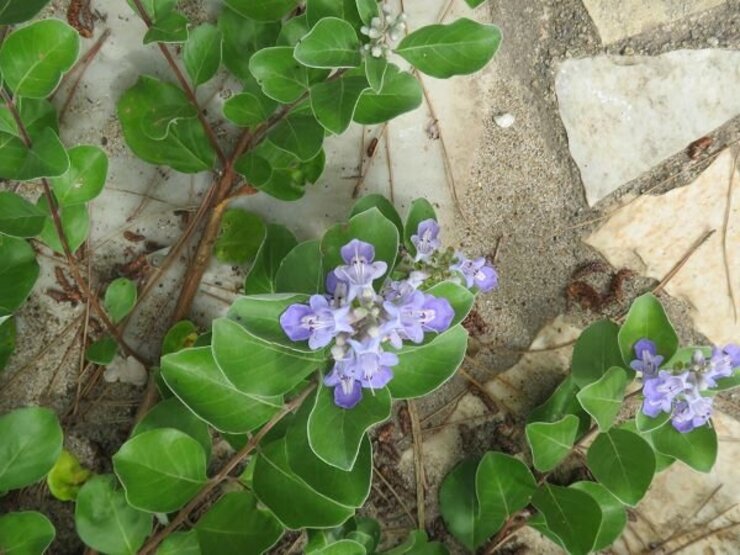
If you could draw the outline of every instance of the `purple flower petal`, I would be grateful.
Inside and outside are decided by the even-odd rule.
[[[484,293],[492,290],[498,287],[498,275],[494,267],[487,264],[485,266],[481,267],[475,275],[474,282],[480,291]]]
[[[351,265],[357,261],[367,264],[371,263],[374,259],[375,253],[374,247],[372,244],[361,241],[357,239],[354,239],[340,249],[340,253],[344,261],[347,265]]]
[[[428,219],[419,223],[416,234],[412,235],[410,239],[416,250],[415,261],[426,260],[441,247],[441,243],[438,237],[440,228],[437,222],[433,219]]]
[[[341,381],[338,385],[334,387],[334,401],[337,406],[344,409],[351,409],[357,405],[362,399],[362,388],[359,382],[353,379],[346,379]]]
[[[302,304],[293,304],[286,309],[280,317],[280,323],[287,336],[293,341],[304,341],[310,337],[311,332],[307,327],[302,324],[303,318],[312,313],[309,306]]]
[[[433,295],[427,294],[422,308],[423,314],[422,324],[425,329],[440,333],[448,329],[455,315],[454,310],[447,299],[434,297]]]

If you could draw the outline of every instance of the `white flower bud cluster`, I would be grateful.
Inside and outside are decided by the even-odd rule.
[[[360,32],[371,40],[362,46],[363,52],[376,58],[387,57],[391,49],[390,44],[399,40],[403,35],[406,28],[406,15],[403,13],[394,16],[390,7],[386,5],[383,5],[379,16],[372,18],[369,26],[363,26]]]

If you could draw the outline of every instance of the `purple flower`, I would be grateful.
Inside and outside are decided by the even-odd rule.
[[[334,401],[337,406],[346,409],[350,409],[357,405],[362,399],[362,386],[355,376],[351,358],[336,362],[332,370],[324,379],[324,385],[334,388]]]
[[[354,239],[340,249],[341,255],[346,264],[335,269],[334,274],[339,280],[347,283],[349,288],[348,299],[351,300],[359,296],[366,297],[372,294],[372,282],[386,273],[387,265],[384,261],[373,262],[375,254],[373,245]]]
[[[467,259],[461,253],[457,253],[456,256],[457,263],[450,266],[450,270],[460,272],[466,280],[466,286],[469,288],[476,287],[482,292],[488,292],[498,286],[498,275],[494,267],[486,263],[486,259],[483,256],[476,259]]]
[[[651,378],[656,376],[658,370],[664,359],[662,355],[657,355],[656,345],[653,341],[643,338],[635,344],[634,348],[637,358],[630,363],[630,367],[636,371],[642,372],[645,378]]]
[[[397,301],[402,298],[408,297],[414,293],[418,288],[430,276],[426,273],[421,271],[413,271],[406,280],[392,281],[387,284],[383,292],[383,296],[386,301]]]
[[[711,419],[713,400],[714,399],[700,396],[698,392],[694,392],[677,403],[672,416],[672,424],[676,430],[683,433],[687,433],[698,427],[705,425]]]
[[[348,320],[350,307],[338,308],[333,308],[329,305],[329,301],[322,295],[312,295],[309,301],[309,305],[301,304],[294,304],[289,306],[280,317],[280,323],[287,336],[294,341],[303,341],[308,339],[309,347],[313,350],[322,348],[329,344],[336,335],[341,332],[351,333],[354,331]]]
[[[705,372],[701,376],[703,382],[707,387],[712,388],[717,386],[716,380],[726,377],[732,376],[733,372],[732,356],[724,350],[715,347],[712,355],[708,362]],[[696,351],[700,353],[701,351]]]
[[[432,254],[438,250],[441,245],[438,235],[440,230],[438,223],[433,219],[427,219],[419,223],[416,234],[411,236],[411,241],[416,249],[415,261],[427,260]]]
[[[447,299],[435,297],[429,294],[425,294],[419,291],[415,291],[400,300],[404,304],[396,304],[386,301],[383,306],[388,316],[388,320],[381,330],[386,334],[394,347],[401,348],[403,339],[408,339],[415,343],[422,343],[425,331],[442,332],[448,329],[454,317],[454,310]]]
[[[740,345],[736,344],[728,344],[721,350],[730,357],[730,361],[732,368],[740,368]]]
[[[337,307],[343,307],[348,303],[349,287],[347,283],[336,276],[334,272],[329,272],[326,277],[325,282],[325,287],[332,300],[331,301],[332,306]]]
[[[646,379],[643,386],[643,392],[644,398],[642,410],[644,414],[650,417],[656,417],[662,412],[671,412],[674,400],[679,395],[692,387],[689,382],[689,371],[678,375],[674,375],[667,371],[661,370],[657,376]]]
[[[371,338],[361,342],[350,339],[348,342],[353,350],[354,360],[352,364],[354,368],[354,375],[363,387],[367,388],[376,389],[384,387],[393,377],[393,373],[391,367],[396,365],[399,361],[395,354],[383,351],[380,346],[380,338]]]

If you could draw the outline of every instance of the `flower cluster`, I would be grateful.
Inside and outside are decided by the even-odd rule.
[[[685,367],[674,369],[660,369],[664,358],[657,353],[655,343],[646,339],[642,339],[635,344],[636,359],[632,361],[631,367],[643,375],[643,390],[644,400],[642,408],[643,413],[650,417],[656,417],[664,412],[670,414],[672,425],[679,431],[684,433],[706,424],[712,416],[713,397],[704,396],[702,392],[717,386],[717,379],[732,376],[734,368],[740,367],[740,345],[728,345],[723,348],[715,347],[710,357],[705,357],[701,350],[697,349],[694,353],[691,362]]]
[[[387,57],[391,49],[390,43],[398,41],[404,33],[406,26],[406,15],[402,13],[396,16],[392,16],[392,11],[389,6],[383,5],[380,13],[378,17],[373,17],[369,25],[361,27],[361,33],[369,38],[369,42],[363,45],[362,49],[364,53],[369,54],[375,58]]]
[[[326,294],[311,295],[308,304],[292,304],[281,315],[279,324],[292,341],[307,341],[312,351],[329,347],[334,366],[324,379],[324,384],[334,389],[334,404],[349,410],[361,401],[363,388],[372,390],[384,387],[393,377],[393,368],[400,361],[394,350],[400,349],[405,341],[418,344],[423,341],[426,333],[441,333],[449,328],[456,313],[447,299],[424,292],[421,287],[428,284],[429,273],[408,267],[389,276],[387,262],[375,261],[375,249],[371,244],[355,239],[341,247],[340,253],[344,263],[331,271],[326,278]],[[484,262],[469,261],[460,255],[454,270],[446,269],[448,273],[458,271],[469,287],[491,290],[497,282],[495,270]],[[422,222],[412,240],[417,250],[417,257],[430,257],[441,247],[438,238],[439,228],[433,220]],[[386,276],[378,294],[373,283]]]

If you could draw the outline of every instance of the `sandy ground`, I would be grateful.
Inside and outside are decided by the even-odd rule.
[[[470,251],[495,255],[502,288],[478,301],[478,319],[465,370],[483,383],[514,366],[542,328],[561,314],[558,326],[580,328],[601,317],[618,315],[626,309],[632,297],[653,287],[656,282],[636,275],[626,280],[622,298],[587,311],[565,293],[575,269],[602,258],[582,241],[625,196],[650,189],[659,193],[688,183],[708,165],[708,161],[691,162],[684,153],[677,154],[592,209],[587,206],[578,170],[571,158],[554,91],[554,75],[560,60],[606,53],[655,55],[680,48],[714,47],[740,49],[740,1],[729,1],[714,9],[606,46],[580,0],[496,0],[479,14],[502,27],[505,39],[499,54],[483,76],[471,80],[477,95],[471,102],[437,103],[443,135],[446,121],[472,116],[482,123],[474,142],[452,124],[444,136],[446,143],[468,154],[455,168],[459,212],[446,193],[438,203],[452,227],[447,239]],[[80,353],[77,331],[85,318],[84,306],[55,302],[44,292],[54,282],[53,269],[61,261],[46,257],[43,282],[19,315],[21,342],[13,362],[0,379],[0,411],[36,400],[57,408],[66,423],[67,446],[97,471],[109,471],[109,457],[125,438],[141,390],[125,384],[106,384],[86,373],[78,380]],[[167,198],[163,185],[171,176],[159,176],[156,187],[147,187],[156,174],[152,168],[142,168],[137,190],[165,202],[147,199],[147,207],[131,223],[126,221],[144,197],[140,196],[111,218],[116,222],[100,222],[91,270],[104,281],[115,274],[116,265],[130,260],[142,250],[111,232],[125,224],[163,246],[177,236],[180,223],[174,209],[191,206],[204,185],[195,179]],[[415,517],[416,494],[405,408],[399,403],[392,424],[376,437],[377,466]],[[523,448],[518,416],[499,408],[496,417],[456,426],[460,437],[447,463],[494,448],[516,453]],[[59,536],[51,552],[58,555],[82,552],[72,530],[71,506],[47,500],[40,486],[4,498],[1,507],[42,507],[53,516]],[[460,375],[436,393],[416,404],[431,445],[455,400],[470,386]],[[387,487],[379,483],[365,512],[380,517],[389,542],[397,541],[410,527],[408,515]],[[154,353],[161,333],[156,316],[167,307],[176,280],[172,278],[152,300],[133,338]],[[105,118],[92,129],[75,116],[70,134],[100,144],[125,161],[127,157],[115,123]],[[428,468],[430,478],[426,492],[427,529],[457,553],[460,547],[445,532],[438,516],[435,499],[441,468]],[[663,297],[684,343],[702,341],[692,328],[685,304]],[[740,117],[713,132],[714,142],[707,156],[740,139]],[[556,385],[556,380],[532,379],[524,385],[530,397],[543,400]],[[590,278],[597,289],[606,291],[616,269],[601,264]],[[222,288],[236,282],[238,273],[222,267],[207,277]],[[111,26],[128,24],[122,11],[108,10],[108,1],[97,8]],[[536,538],[527,538],[506,548],[514,552],[542,552]],[[517,121],[505,130],[493,123],[493,115],[511,112]],[[195,316],[204,321],[216,311],[205,294]],[[346,196],[346,185],[328,181],[322,186],[326,195]],[[358,171],[352,163],[328,168],[333,177]],[[726,412],[737,416],[736,399],[726,398],[722,405]],[[468,399],[471,414],[486,413],[482,402]],[[340,208],[325,209],[327,222],[341,218]],[[208,12],[192,1],[187,10],[202,17]],[[79,380],[84,396],[75,412]],[[55,6],[57,15],[66,12],[66,2]],[[124,85],[132,72],[119,78]],[[86,392],[85,383],[97,384]],[[141,55],[142,65],[152,64]]]

